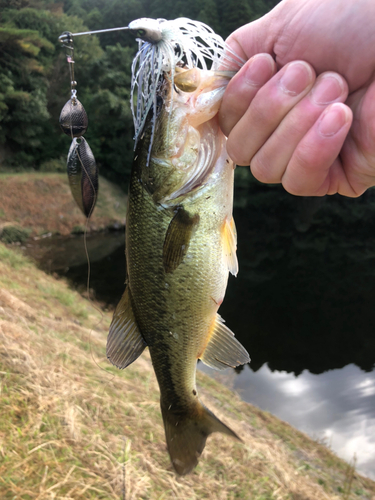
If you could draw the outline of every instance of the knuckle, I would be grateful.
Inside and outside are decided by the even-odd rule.
[[[296,196],[313,196],[313,194],[309,188],[305,186],[296,183],[294,182],[289,179],[286,181],[282,180],[282,184],[285,190],[290,194]]]
[[[288,140],[294,139],[295,140],[300,139],[302,134],[308,130],[311,126],[316,118],[313,114],[311,117],[306,109],[305,112],[299,110],[295,113],[292,112],[288,114],[287,120],[287,130]]]
[[[301,145],[296,149],[293,155],[292,162],[297,166],[300,171],[308,171],[312,169],[317,163],[316,158],[316,150],[313,145],[309,144],[304,144],[303,146]]]
[[[260,89],[254,98],[251,104],[251,112],[254,123],[267,124],[267,126],[274,125],[281,121],[290,109],[290,104],[288,101],[288,96],[281,94],[280,93],[275,82],[271,82]]]
[[[359,139],[360,144],[364,153],[366,157],[372,160],[372,164],[374,165],[375,157],[375,119],[371,119],[373,120],[368,120],[365,132]]]
[[[252,116],[252,121],[257,124],[267,124],[275,122],[275,117],[278,116],[278,108],[277,103],[273,103],[271,100],[263,99],[254,99],[252,106],[251,112]]]
[[[253,174],[255,178],[261,182],[266,183],[280,183],[280,178],[274,171],[272,162],[267,158],[267,156],[261,153],[257,153],[252,159],[250,163],[250,167]]]
[[[247,166],[250,164],[250,160],[244,153],[244,151],[241,151],[241,147],[237,147],[236,145],[232,145],[228,139],[227,148],[227,152],[229,156],[236,165],[243,166]]]

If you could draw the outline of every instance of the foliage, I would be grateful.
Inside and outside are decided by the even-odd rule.
[[[64,86],[58,75],[62,74],[69,81],[64,57],[56,43],[58,37],[68,24],[75,30],[86,29],[78,18],[72,18],[49,11],[27,7],[19,9],[8,9],[3,12],[0,29],[0,111],[1,143],[4,149],[5,163],[11,166],[27,165],[36,168],[44,161],[61,156],[63,143],[57,122],[58,111],[57,104],[63,101]],[[85,64],[102,54],[97,40],[89,37],[85,40],[79,41],[80,60]]]
[[[93,62],[83,81],[85,87],[82,94],[82,98],[89,117],[89,130],[85,136],[89,142],[97,162],[101,167],[101,173],[114,180],[120,179],[123,186],[130,172],[133,156],[133,128],[130,104],[130,73],[126,70],[131,67],[133,56],[133,50],[127,47],[123,47],[118,43],[113,46],[108,46],[101,59]]]
[[[28,238],[30,236],[31,230],[25,229],[21,227],[17,226],[13,226],[9,225],[4,227],[0,236],[0,239],[5,243],[16,243],[14,242],[24,243]]]

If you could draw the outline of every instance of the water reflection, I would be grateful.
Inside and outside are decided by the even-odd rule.
[[[375,245],[375,190],[370,191],[357,200],[340,197],[302,198],[291,196],[276,186],[262,186],[249,181],[249,186],[237,189],[235,200],[243,206],[235,208],[235,216],[238,232],[238,254],[240,269],[237,279],[230,278],[227,294],[219,312],[251,355],[251,367],[256,371],[266,362],[272,370],[300,373],[305,369],[317,374],[352,363],[369,372],[375,365]]]
[[[322,441],[333,449],[341,457],[350,462],[355,453],[357,457],[357,469],[375,480],[375,373],[365,373],[353,364],[339,370],[332,370],[320,375],[315,375],[305,371],[297,377],[292,373],[272,371],[265,365],[255,373],[248,366],[235,378],[230,373],[225,377],[199,362],[199,369],[219,379],[238,392],[244,400],[268,411],[314,438]]]

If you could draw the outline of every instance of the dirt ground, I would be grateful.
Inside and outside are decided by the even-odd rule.
[[[0,174],[0,229],[8,225],[13,225],[29,230],[32,236],[40,236],[47,233],[66,235],[75,232],[82,231],[86,223],[86,218],[76,204],[70,191],[67,176],[63,174],[36,172],[35,173],[5,174]],[[103,178],[100,177],[98,201],[92,217],[88,224],[88,231],[101,230],[110,227],[120,227],[124,224],[126,205],[126,196],[120,189]]]

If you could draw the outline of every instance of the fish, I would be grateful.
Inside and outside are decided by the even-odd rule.
[[[219,127],[217,115],[225,88],[233,74],[233,65],[241,66],[242,61],[229,51],[222,39],[203,23],[181,18],[173,21],[139,19],[129,25],[139,38],[139,50],[133,65],[132,92],[138,96],[134,99],[135,151],[130,183],[126,224],[126,252],[127,274],[125,291],[114,312],[107,341],[107,359],[121,370],[136,361],[147,345],[160,390],[160,404],[168,450],[173,468],[178,475],[185,475],[194,469],[211,433],[220,432],[239,440],[239,436],[209,410],[199,399],[196,384],[196,371],[198,358],[210,367],[220,370],[250,362],[249,355],[217,312],[225,296],[229,272],[236,276],[238,269],[236,250],[236,229],[232,214],[234,166],[226,151],[226,139]],[[206,60],[213,62],[208,70]]]

